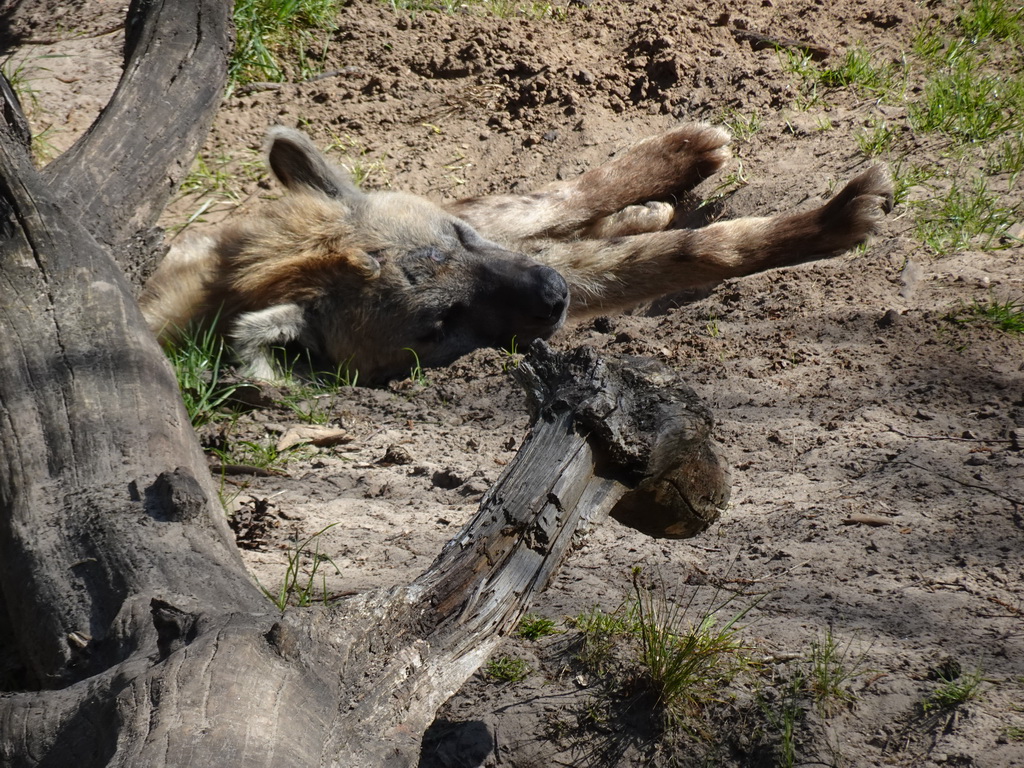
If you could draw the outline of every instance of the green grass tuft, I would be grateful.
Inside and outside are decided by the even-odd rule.
[[[984,680],[980,669],[971,673],[954,676],[939,675],[939,685],[921,703],[921,710],[926,714],[935,711],[950,710],[976,698],[980,693],[982,684]]]
[[[286,71],[280,60],[286,58],[294,62],[300,76],[307,76],[318,70],[318,63],[309,59],[308,50],[315,41],[317,31],[330,33],[335,27],[335,21],[340,5],[339,0],[237,0],[234,10],[234,18],[237,40],[229,65],[229,83],[234,86],[257,81],[279,82],[286,79]]]
[[[991,192],[984,177],[975,177],[969,186],[961,185],[959,181],[955,181],[945,196],[932,199],[921,204],[917,222],[917,234],[926,245],[937,253],[963,250],[970,246],[985,249],[992,248],[1016,219],[1016,211],[1004,204],[998,195]]]
[[[894,147],[900,138],[902,131],[900,126],[884,120],[873,120],[865,131],[856,134],[854,138],[861,152],[868,158],[873,158],[890,152]]]
[[[1017,335],[1024,335],[1024,301],[1020,300],[999,301],[994,299],[983,301],[975,300],[972,304],[963,306],[957,310],[946,315],[947,320],[958,323],[979,322],[990,326],[1007,333]]]
[[[910,123],[915,130],[927,132],[941,132],[960,144],[989,141],[1014,128],[1020,128],[1024,109],[1024,76],[1019,73],[1009,75],[987,71],[975,57],[962,57],[948,71],[939,74],[926,83],[921,100],[910,107]]]
[[[968,7],[958,14],[956,23],[966,38],[975,45],[987,40],[992,40],[1024,43],[1024,7],[1013,7],[1004,0],[973,0]]]
[[[847,52],[842,62],[835,67],[827,68],[817,73],[818,81],[824,86],[830,88],[850,88],[859,93],[878,96],[887,96],[902,84],[902,73],[899,67],[889,62],[879,63],[866,48],[860,45],[854,45]]]
[[[340,570],[329,556],[320,553],[320,536],[339,523],[331,523],[299,543],[288,555],[288,562],[285,577],[279,591],[275,594],[260,585],[261,590],[283,614],[288,606],[307,607],[321,601],[326,605],[329,599],[326,587],[326,575],[320,570],[324,565],[331,565],[339,575]],[[307,570],[303,571],[303,559],[308,559],[310,563]],[[316,594],[318,585],[320,589],[320,595]],[[317,580],[318,574],[320,579],[319,586]]]
[[[507,683],[518,682],[526,678],[531,671],[529,666],[524,660],[507,656],[489,660],[485,667],[485,673],[495,681]]]
[[[1024,126],[1020,126],[1012,133],[1002,138],[986,158],[985,167],[985,172],[993,175],[1003,173],[1009,174],[1009,184],[1011,188],[1015,186],[1024,168]]]
[[[809,673],[806,678],[806,684],[814,701],[819,714],[824,717],[832,714],[840,704],[855,701],[857,697],[849,688],[851,682],[868,671],[864,667],[864,655],[852,656],[850,652],[852,640],[841,648],[829,628],[823,637],[814,639],[811,644],[810,665]]]
[[[692,622],[688,617],[687,606],[670,603],[664,591],[654,591],[641,588],[637,573],[634,577],[636,632],[639,643],[639,664],[642,674],[669,722],[680,723],[699,714],[707,703],[717,698],[719,692],[747,665],[738,636],[740,630],[738,623],[752,605],[720,624],[717,614],[723,605],[699,614]]]
[[[518,627],[518,634],[525,639],[530,640],[536,640],[543,637],[559,633],[555,621],[538,615],[530,613],[523,616],[520,621]]]
[[[430,382],[421,364],[418,354],[411,348],[407,347],[403,350],[410,352],[413,357],[413,365],[410,370],[409,377],[413,383],[422,387],[428,387]]]
[[[518,17],[532,19],[552,18],[556,20],[564,20],[567,16],[567,9],[553,3],[528,0],[382,0],[396,11],[413,12],[435,12],[451,14],[474,10],[489,14],[499,18],[513,18]]]
[[[172,364],[187,412],[193,426],[197,427],[224,417],[221,408],[238,389],[238,385],[224,385],[219,378],[225,347],[223,339],[212,329],[215,322],[205,330],[191,330],[183,333],[176,343],[167,347],[166,352]]]

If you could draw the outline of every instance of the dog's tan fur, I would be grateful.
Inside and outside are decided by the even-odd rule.
[[[718,169],[730,156],[724,129],[692,124],[644,141],[619,158],[570,181],[553,183],[532,194],[474,198],[438,206],[422,198],[400,193],[362,193],[299,132],[281,128],[270,131],[269,166],[291,193],[245,222],[174,248],[144,288],[140,301],[151,328],[166,340],[191,323],[217,320],[252,374],[271,378],[270,348],[295,343],[331,365],[348,365],[370,382],[404,374],[413,362],[412,349],[423,365],[441,365],[474,348],[549,336],[566,318],[609,312],[723,279],[839,254],[866,240],[892,205],[892,184],[884,167],[869,168],[823,206],[803,212],[719,222],[697,229],[671,228],[680,215],[672,201]]]

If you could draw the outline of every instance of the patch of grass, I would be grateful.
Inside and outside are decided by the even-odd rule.
[[[747,177],[741,160],[736,157],[735,162],[736,168],[723,175],[720,182],[710,194],[710,195],[702,201],[701,206],[711,205],[727,197],[732,194],[737,190],[746,186],[750,183]]]
[[[894,205],[901,205],[907,203],[911,189],[922,186],[926,182],[935,177],[938,172],[936,168],[910,163],[904,157],[892,164],[891,169],[894,186]]]
[[[224,385],[219,378],[225,347],[223,338],[213,330],[214,321],[208,329],[190,330],[182,334],[176,343],[167,347],[166,352],[174,369],[180,391],[193,427],[198,427],[225,416],[219,411],[238,389],[238,385]]]
[[[214,163],[208,160],[202,155],[198,155],[191,169],[182,182],[179,189],[180,194],[185,195],[193,194],[206,195],[215,193],[234,198],[238,196],[231,187],[233,177],[224,169],[228,159],[221,157]]]
[[[753,606],[749,606],[720,624],[718,614],[729,602],[699,613],[692,622],[688,616],[689,606],[670,603],[664,590],[648,590],[640,586],[638,574],[634,574],[634,582],[637,637],[639,641],[639,667],[655,698],[656,705],[662,708],[669,722],[682,724],[685,720],[698,715],[707,703],[717,698],[721,691],[747,664],[738,635],[740,628],[737,624]]]
[[[714,313],[710,313],[709,318],[705,325],[706,332],[710,338],[718,338],[721,334],[721,329],[718,323],[718,318]]]
[[[596,606],[572,619],[573,626],[581,633],[582,641],[577,657],[586,667],[599,674],[604,674],[612,660],[614,651],[621,638],[635,633],[636,619],[632,610],[622,607],[611,613],[605,612]]]
[[[333,371],[318,370],[308,350],[304,355],[289,358],[282,348],[277,358],[280,362],[280,377],[287,388],[286,394],[282,397],[281,404],[293,413],[302,421],[309,424],[326,424],[331,418],[331,402],[339,389],[356,386],[358,382],[358,371],[350,367],[348,362],[339,364]]]
[[[57,157],[61,153],[51,140],[58,131],[55,126],[51,125],[37,133],[33,134],[31,144],[32,153],[39,164],[44,164]]]
[[[981,686],[984,680],[980,670],[976,668],[975,672],[953,676],[939,675],[939,685],[921,703],[922,712],[928,714],[935,711],[950,710],[976,698],[980,694]]]
[[[321,601],[326,605],[329,599],[326,587],[326,574],[321,571],[322,566],[329,565],[335,569],[336,574],[340,574],[340,570],[329,556],[320,553],[320,536],[339,523],[332,523],[308,537],[289,552],[287,569],[280,590],[275,594],[260,585],[261,590],[283,614],[288,606],[307,607]],[[310,565],[303,571],[303,560],[310,560]],[[319,573],[320,579],[320,590],[317,596],[317,577]]]
[[[39,89],[32,82],[42,74],[50,71],[45,67],[40,66],[35,62],[50,58],[64,58],[66,54],[51,54],[15,62],[12,55],[0,62],[0,69],[17,97],[26,118],[38,118],[42,112],[38,98]],[[51,141],[58,128],[52,124],[39,131],[33,133],[31,139],[32,154],[37,164],[42,165],[60,154]]]
[[[319,391],[316,389],[303,386],[296,390],[292,390],[282,399],[282,404],[294,413],[301,422],[312,425],[325,425],[331,420],[331,409],[327,401],[335,393]]]
[[[770,694],[768,690],[761,689],[755,699],[768,728],[772,732],[771,741],[774,745],[774,764],[780,768],[793,768],[796,764],[798,741],[797,737],[798,729],[806,714],[802,697],[806,681],[801,672],[795,671],[792,675],[780,682]]]
[[[975,56],[963,56],[946,71],[926,81],[921,99],[910,106],[910,121],[915,130],[926,132],[941,132],[959,144],[989,141],[1014,128],[1019,128],[1024,117],[1024,77],[1020,73],[1009,75],[988,71]]]
[[[946,196],[931,199],[921,204],[916,224],[917,234],[926,245],[937,253],[962,250],[970,246],[985,249],[992,247],[1016,219],[1016,211],[1006,206],[997,194],[990,192],[985,177],[975,176],[968,186],[961,185],[960,180],[954,181]]]
[[[760,112],[747,110],[741,111],[731,107],[722,111],[716,121],[729,130],[733,137],[739,141],[749,141],[762,127],[762,117]]]
[[[1024,7],[1018,6],[1014,7],[1005,0],[974,0],[957,15],[956,23],[966,38],[974,45],[990,39],[1024,43]]]
[[[325,147],[325,152],[337,151],[344,155],[342,164],[349,173],[356,185],[361,187],[365,185],[379,187],[388,187],[388,170],[383,160],[378,159],[373,160],[368,157],[367,147],[359,140],[348,135],[341,136],[333,135],[331,142]]]
[[[513,336],[507,349],[502,347],[499,351],[503,358],[502,371],[506,373],[510,371],[518,368],[523,357],[523,353],[519,350],[517,337]]]
[[[247,149],[241,158],[220,155],[216,157],[198,156],[179,187],[178,200],[191,196],[201,201],[198,207],[181,225],[169,228],[176,234],[197,221],[203,221],[202,217],[216,205],[219,212],[230,210],[243,204],[241,193],[241,179],[257,181],[265,175],[264,162],[255,151]]]
[[[240,202],[239,177],[253,181],[259,180],[265,173],[263,160],[253,150],[246,150],[249,154],[248,159],[234,158],[224,154],[211,158],[199,154],[178,189],[181,196],[191,195],[202,196],[215,195],[233,202]]]
[[[27,60],[15,62],[12,56],[8,56],[0,64],[0,69],[17,97],[23,110],[29,111],[38,107],[38,95],[39,91],[33,84],[33,80],[37,78],[37,73],[49,71],[44,68],[31,63]]]
[[[1000,198],[989,190],[987,181],[981,176],[975,176],[968,187],[955,180],[945,196],[928,201],[922,205],[916,224],[918,235],[927,246],[937,253],[963,250],[969,247],[990,249],[1016,220],[1017,214],[1016,210],[1005,205]]]
[[[502,656],[488,661],[485,667],[485,673],[492,679],[498,682],[511,683],[525,679],[530,672],[530,668],[524,660],[508,656]]]
[[[1003,332],[1019,335],[1024,335],[1024,300],[1015,300],[999,301],[994,298],[984,301],[975,300],[972,304],[963,306],[959,309],[946,315],[946,319],[957,323],[974,322],[980,322],[991,326]]]
[[[234,20],[237,38],[235,47],[229,62],[229,82],[232,86],[258,81],[282,82],[287,75],[280,59],[285,58],[293,60],[301,78],[317,71],[318,63],[309,59],[308,50],[314,45],[317,31],[326,33],[333,30],[340,5],[339,0],[237,0],[234,7]]]
[[[248,465],[262,469],[268,469],[273,467],[281,461],[282,455],[271,442],[263,443],[250,440],[244,440],[233,444],[228,451],[218,450],[211,451],[224,463]]]
[[[858,94],[882,98],[891,98],[902,92],[908,75],[907,65],[900,66],[891,62],[879,62],[864,46],[856,45],[848,50],[842,61],[832,67],[821,68],[808,54],[791,50],[780,50],[783,68],[798,77],[801,82],[800,96],[796,100],[796,106],[804,110],[825,104],[818,88],[831,89],[849,88]]]
[[[904,74],[899,67],[890,62],[880,63],[875,60],[870,51],[858,44],[850,48],[842,61],[836,67],[828,67],[816,72],[816,78],[821,85],[830,88],[850,88],[858,93],[879,96],[888,96],[902,84]]]
[[[413,366],[410,370],[409,377],[412,382],[423,387],[429,386],[430,382],[423,369],[418,354],[411,348],[407,347],[403,350],[410,352],[414,358],[414,362]]]
[[[518,627],[518,634],[525,639],[530,640],[536,640],[543,637],[559,633],[555,621],[535,614],[530,613],[523,616],[520,621]]]
[[[1003,137],[987,157],[985,164],[985,173],[992,174],[1006,173],[1010,174],[1009,187],[1014,187],[1024,168],[1024,125],[1008,136]]]
[[[810,667],[806,683],[820,715],[825,717],[833,713],[839,704],[855,701],[857,697],[849,688],[849,684],[855,679],[868,671],[864,667],[864,655],[852,656],[851,651],[852,640],[842,648],[828,629],[822,638],[816,638],[811,642]]]
[[[868,158],[873,158],[890,152],[897,143],[902,133],[901,127],[881,119],[874,119],[865,130],[856,134],[854,138],[860,151]]]

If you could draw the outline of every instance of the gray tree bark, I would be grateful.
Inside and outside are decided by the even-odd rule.
[[[411,765],[418,759],[421,736],[439,707],[473,672],[556,572],[574,538],[610,513],[654,535],[689,536],[713,523],[728,493],[728,475],[710,438],[711,416],[675,375],[644,361],[607,364],[586,350],[558,356],[539,344],[518,371],[536,410],[531,435],[470,522],[413,584],[359,596],[332,607],[278,612],[252,583],[239,558],[168,363],[147,330],[115,258],[151,226],[193,157],[219,101],[229,41],[229,9],[221,0],[147,0],[131,4],[125,75],[104,115],[72,151],[39,174],[33,167],[13,118],[0,135],[0,571],[0,764],[14,766],[302,766]],[[155,101],[140,96],[153,78],[163,96]]]

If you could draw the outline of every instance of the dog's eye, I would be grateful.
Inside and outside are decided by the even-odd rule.
[[[428,259],[437,264],[443,264],[447,259],[447,254],[435,247],[429,246],[421,249],[417,252],[417,256],[424,259]]]
[[[435,246],[425,246],[408,252],[399,260],[398,265],[404,273],[410,284],[415,285],[434,279],[438,274],[437,268],[448,260],[448,254]]]

